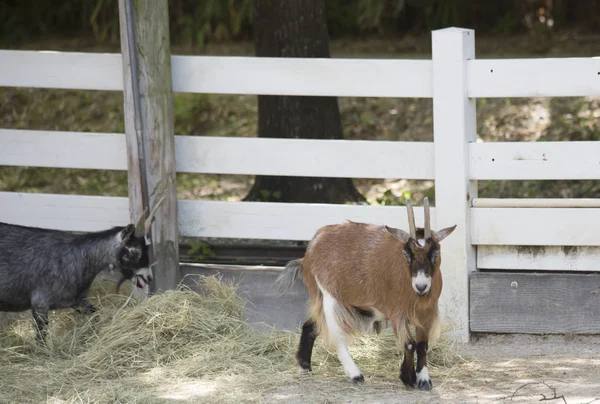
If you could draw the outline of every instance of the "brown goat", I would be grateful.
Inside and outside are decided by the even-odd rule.
[[[325,226],[318,230],[308,246],[304,258],[289,262],[277,281],[282,290],[289,288],[296,279],[301,276],[308,290],[309,298],[308,306],[309,318],[303,325],[300,343],[296,357],[303,373],[310,371],[313,345],[317,335],[321,335],[326,345],[335,349],[346,374],[354,382],[364,382],[364,377],[354,362],[347,348],[347,338],[362,332],[380,331],[382,322],[390,322],[400,346],[404,345],[405,353],[399,376],[407,387],[414,387],[415,382],[421,390],[431,390],[432,384],[428,374],[426,358],[428,342],[436,339],[439,334],[438,301],[442,288],[440,242],[454,231],[456,225],[436,232],[431,232],[428,199],[424,199],[425,227],[416,229],[411,202],[407,199],[407,205],[410,233],[386,226],[349,222],[342,224]],[[416,336],[414,340],[409,324],[415,327]],[[414,363],[415,350],[418,356],[416,373]]]

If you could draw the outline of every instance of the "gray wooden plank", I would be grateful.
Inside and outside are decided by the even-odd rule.
[[[595,334],[600,333],[600,274],[513,273],[499,273],[477,272],[470,275],[470,329],[474,332],[513,333],[562,333]]]
[[[249,322],[255,324],[263,323],[281,329],[297,331],[306,318],[306,304],[308,297],[306,289],[302,281],[298,280],[283,296],[279,296],[274,283],[282,268],[270,267],[225,266],[215,265],[188,265],[182,264],[181,269],[184,284],[194,289],[194,275],[212,275],[217,274],[221,275],[223,280],[229,280],[239,284],[238,293],[247,302],[245,307]]]

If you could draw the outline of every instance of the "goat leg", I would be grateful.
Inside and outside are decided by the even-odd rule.
[[[427,363],[427,359],[428,341],[418,341],[416,346],[417,356],[417,363],[416,374],[417,384],[420,390],[432,390],[432,383],[428,373]]]
[[[48,317],[49,311],[48,307],[40,305],[33,305],[31,310],[35,325],[36,329],[36,340],[39,342],[45,343],[46,338],[49,319]]]
[[[414,388],[417,378],[415,371],[414,362],[414,355],[416,348],[416,344],[414,341],[410,341],[405,344],[404,349],[404,358],[400,368],[400,378],[405,386],[405,387],[410,388]]]
[[[91,314],[97,311],[97,308],[91,303],[87,300],[82,300],[78,306],[75,310],[80,313],[85,314]]]
[[[79,295],[77,304],[75,308],[76,311],[83,314],[91,314],[97,311],[96,307],[86,299],[89,293],[89,288],[88,288]]]
[[[316,325],[313,319],[309,319],[303,324],[299,347],[296,354],[296,358],[303,374],[312,371],[311,366],[311,361],[313,348],[315,340],[317,336]]]

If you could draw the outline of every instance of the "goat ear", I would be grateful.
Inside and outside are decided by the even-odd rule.
[[[385,226],[384,226],[386,230],[400,240],[404,242],[405,242],[410,238],[410,234],[407,233],[402,230]]]
[[[433,238],[435,241],[439,243],[453,232],[457,226],[458,225],[453,225],[455,226],[448,227],[438,231],[434,233]]]
[[[129,240],[130,238],[135,232],[136,227],[132,224],[130,224],[121,230],[120,236],[122,244],[126,244]]]
[[[431,262],[434,266],[436,261],[440,256],[440,252],[439,249],[436,249],[432,252],[431,257]]]
[[[403,249],[403,254],[409,264],[411,264],[413,258],[409,251],[408,251],[405,249]]]

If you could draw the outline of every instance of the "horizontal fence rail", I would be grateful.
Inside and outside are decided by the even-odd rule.
[[[357,59],[279,58],[186,56],[173,56],[172,62],[173,74],[173,87],[175,91],[199,93],[230,94],[340,96],[383,97],[405,97],[432,98],[431,60]]]
[[[127,156],[125,136],[121,134],[109,133],[90,133],[28,130],[0,129],[0,166],[19,166],[84,169],[127,170]]]
[[[228,94],[343,96],[381,97],[411,97],[432,98],[431,60],[353,59],[275,58],[192,56],[172,56],[173,91],[179,92]],[[61,52],[10,51],[2,50],[0,54],[0,86],[95,90],[123,90],[123,74],[120,54],[108,54]]]
[[[349,220],[385,224],[406,229],[406,211],[404,207],[249,202],[199,201],[179,200],[179,224],[182,237],[209,237],[305,240],[310,239],[316,229],[324,225]],[[528,246],[592,246],[600,244],[600,237],[590,224],[600,219],[600,209],[554,208],[535,209],[493,208],[471,208],[472,243],[477,245]],[[0,221],[73,231],[91,231],[129,222],[128,198],[0,192]],[[415,212],[417,223],[422,223],[422,210],[417,208]],[[435,208],[432,208],[432,220],[435,216]]]
[[[600,247],[594,246],[503,246],[481,245],[477,247],[477,267],[481,269],[518,271],[519,270],[560,271],[600,271]]]
[[[468,89],[468,96],[475,98],[533,97],[600,96],[600,58],[548,58],[526,59],[480,59],[470,60],[467,65]]]
[[[483,208],[600,208],[600,199],[596,198],[578,198],[580,199],[566,198],[562,199],[558,198],[474,198],[471,205],[476,208],[482,207]]]
[[[183,172],[234,174],[361,178],[389,178],[434,179],[434,157],[433,142],[367,141],[343,140],[272,139],[258,138],[232,138],[177,136],[176,140],[177,160],[177,170]]]
[[[173,88],[176,92],[231,94],[396,97],[432,98],[432,60],[277,58],[194,56],[172,56]],[[467,61],[468,96],[473,98],[506,97],[600,96],[600,58],[540,58],[536,59],[475,59]],[[0,86],[93,90],[123,90],[121,54],[0,50]]]
[[[49,51],[24,51],[0,50],[0,86],[85,90],[96,90],[123,91],[123,82],[122,59],[120,54],[59,52]]]
[[[471,228],[471,243],[475,245],[502,245],[525,246],[589,246],[600,245],[600,234],[594,224],[600,222],[600,208],[594,208],[582,209],[578,208],[470,208]]]
[[[175,136],[177,172],[259,175],[360,178],[389,178],[434,179],[434,159],[433,142],[365,141],[288,139],[236,138],[186,136]],[[0,129],[0,165],[92,169],[127,170],[125,135],[120,134],[16,130]]]
[[[473,143],[469,144],[469,152],[470,158],[469,175],[472,180],[535,180],[600,179],[600,142],[582,141],[566,142],[493,142]]]
[[[346,220],[388,225],[405,229],[407,225],[406,207],[346,205],[247,202],[200,201],[180,200],[178,204],[180,235],[184,237],[208,237],[262,239],[310,240],[317,229],[327,224],[342,223]],[[0,221],[9,223],[68,231],[96,231],[129,223],[129,207],[127,198],[117,197],[43,194],[0,192]],[[415,208],[415,217],[418,225],[423,223],[423,209]],[[435,208],[432,208],[432,227],[436,229],[435,216]]]

